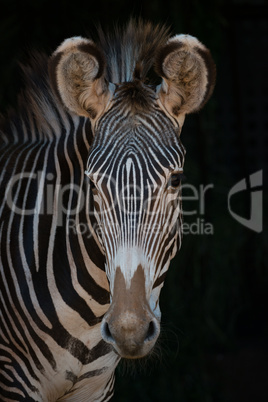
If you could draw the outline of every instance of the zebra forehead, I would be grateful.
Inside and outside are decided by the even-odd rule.
[[[146,107],[142,108],[139,112],[133,113],[128,108],[128,103],[123,96],[120,102],[116,102],[100,119],[95,128],[95,137],[92,145],[103,145],[111,143],[128,143],[128,141],[145,144],[156,144],[158,148],[162,144],[171,146],[179,141],[178,140],[181,128],[178,124],[174,125],[172,121],[166,116],[164,112],[157,107],[152,108]]]
[[[146,113],[152,111],[157,99],[155,91],[149,86],[140,81],[141,80],[134,79],[134,81],[126,82],[118,85],[115,94],[115,102],[118,103],[122,102],[124,107],[124,108],[128,109],[129,113],[134,116],[138,113],[146,111]]]

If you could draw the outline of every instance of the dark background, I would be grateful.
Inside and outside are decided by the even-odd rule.
[[[264,183],[266,178],[268,140],[266,135],[268,126],[267,105],[268,83],[266,77],[268,69],[267,58],[268,27],[266,2],[262,0],[202,0],[168,0],[128,1],[124,0],[106,1],[74,0],[70,1],[18,0],[1,0],[0,31],[0,105],[3,112],[11,105],[15,106],[17,93],[22,84],[21,74],[17,61],[27,61],[29,49],[37,49],[51,53],[66,37],[94,32],[98,22],[107,27],[111,27],[116,23],[125,23],[130,16],[140,16],[155,22],[162,22],[170,25],[174,33],[187,33],[196,36],[209,47],[217,65],[217,83],[213,97],[199,114],[188,116],[182,134],[182,140],[187,149],[185,172],[189,183],[199,188],[200,184],[214,184],[206,193],[204,214],[200,213],[199,201],[186,201],[186,210],[197,209],[197,215],[184,217],[185,222],[191,224],[202,219],[204,224],[208,222],[213,225],[213,234],[185,234],[182,248],[172,264],[161,295],[162,323],[162,334],[155,354],[141,362],[121,364],[118,371],[114,402],[182,401],[223,402],[266,402],[268,398],[267,291],[268,287],[267,258],[267,232],[257,233],[241,225],[228,212],[227,200],[230,189],[240,180],[259,170],[263,170]],[[233,196],[231,206],[233,211],[248,219],[250,214],[250,191],[244,191]],[[264,213],[267,198],[264,193]]]

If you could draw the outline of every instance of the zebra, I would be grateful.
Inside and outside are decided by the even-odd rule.
[[[0,192],[0,307],[0,401],[108,401],[113,397],[116,367],[121,359],[138,359],[152,353],[160,332],[160,316],[159,297],[170,262],[180,247],[182,235],[181,183],[185,153],[180,137],[185,115],[200,110],[211,96],[215,81],[215,66],[209,51],[198,39],[189,35],[172,35],[166,27],[148,22],[131,20],[126,26],[106,35],[100,28],[97,40],[74,37],[65,40],[50,57],[35,53],[29,65],[24,68],[26,87],[18,97],[18,110],[1,119]]]

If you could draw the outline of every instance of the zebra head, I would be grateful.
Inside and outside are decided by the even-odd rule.
[[[198,110],[205,104],[212,92],[214,84],[215,68],[208,49],[195,38],[188,35],[179,35],[162,41],[155,37],[147,46],[147,60],[142,60],[141,52],[142,44],[125,41],[119,52],[106,46],[106,50],[89,40],[78,37],[66,40],[55,52],[51,61],[52,77],[57,91],[66,107],[72,112],[91,119],[94,137],[87,163],[86,172],[94,199],[94,215],[98,225],[98,240],[106,259],[106,272],[110,287],[111,306],[102,320],[101,331],[103,339],[112,346],[120,356],[128,358],[139,358],[149,353],[157,340],[160,330],[159,296],[170,262],[181,242],[181,181],[185,152],[180,140],[180,134],[185,115]],[[156,88],[145,84],[145,76],[152,64],[162,83]]]

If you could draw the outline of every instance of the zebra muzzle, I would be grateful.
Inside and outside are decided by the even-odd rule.
[[[127,289],[124,277],[120,269],[116,270],[112,302],[110,308],[104,317],[102,322],[101,331],[103,339],[108,343],[112,345],[116,352],[122,357],[132,359],[141,358],[147,355],[153,349],[160,332],[160,326],[159,322],[152,312],[146,299],[145,284],[145,279],[143,269],[139,266],[131,281],[131,286]]]

